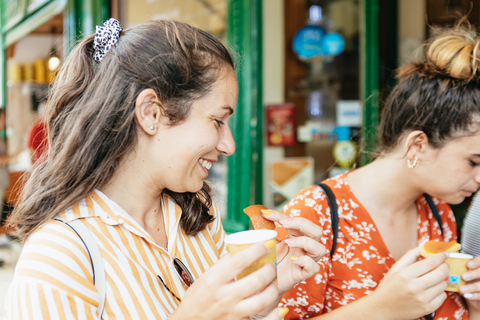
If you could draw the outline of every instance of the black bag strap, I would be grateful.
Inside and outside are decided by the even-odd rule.
[[[332,247],[330,251],[330,255],[332,259],[335,251],[338,235],[339,223],[338,214],[338,210],[335,197],[330,187],[323,183],[316,184],[324,191],[327,198],[327,201],[330,209],[331,215],[331,221],[333,237]],[[441,233],[443,236],[443,230],[442,221],[438,209],[434,203],[432,198],[427,194],[423,194],[423,195],[440,228]]]
[[[444,233],[443,230],[442,222],[438,209],[434,203],[433,200],[428,194],[424,193],[423,195],[428,205],[438,224],[439,225],[442,236],[443,236]]]
[[[338,236],[339,223],[338,218],[338,210],[336,202],[336,199],[331,189],[327,185],[323,183],[318,183],[320,184],[316,185],[323,189],[324,192],[327,198],[328,204],[330,208],[331,218],[332,231],[333,235],[333,240],[332,247],[330,251],[330,255],[332,259],[334,254]]]

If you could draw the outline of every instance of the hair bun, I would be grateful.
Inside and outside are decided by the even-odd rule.
[[[426,67],[443,74],[461,80],[471,80],[478,76],[479,62],[479,50],[480,40],[476,32],[468,30],[462,26],[450,29],[445,29],[432,38],[426,48]]]

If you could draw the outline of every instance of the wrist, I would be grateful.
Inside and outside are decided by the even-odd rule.
[[[470,320],[480,320],[480,311],[478,303],[478,301],[474,301],[467,299],[465,299],[466,304],[468,309],[469,317]]]
[[[375,291],[365,296],[358,300],[363,304],[364,311],[367,312],[366,314],[370,313],[370,320],[400,320],[400,318],[395,317],[394,313],[388,308],[389,304],[384,301],[383,297],[383,293],[379,293]]]

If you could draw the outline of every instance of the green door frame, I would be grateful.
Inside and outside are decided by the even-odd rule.
[[[5,19],[4,15],[5,13],[3,0],[0,4],[0,107],[1,109],[5,108],[6,102],[6,62],[7,58],[6,54],[5,35],[3,31],[3,28],[5,24]]]
[[[263,154],[263,116],[262,93],[262,0],[227,0],[228,19],[227,41],[236,54],[236,61],[238,65],[236,71],[239,87],[239,94],[236,111],[230,121],[233,136],[236,142],[236,152],[228,158],[227,191],[227,211],[226,218],[223,223],[225,230],[230,233],[244,230],[249,228],[249,219],[241,210],[250,204],[263,202],[262,172]]]
[[[96,25],[102,25],[105,20],[109,19],[110,15],[111,4],[109,0],[67,0],[67,5],[64,20],[64,52],[66,56],[73,48],[77,42],[85,36],[94,33]]]
[[[363,115],[363,130],[364,152],[361,159],[361,164],[364,165],[371,161],[369,155],[375,150],[377,143],[377,132],[379,113],[379,103],[378,99],[379,89],[379,13],[379,0],[363,0],[363,14],[361,18],[361,60],[360,69],[361,100],[364,104]]]

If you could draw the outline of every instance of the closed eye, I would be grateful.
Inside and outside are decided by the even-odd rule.
[[[218,119],[214,119],[218,126],[220,127],[225,124],[224,123],[224,122]]]
[[[476,166],[480,166],[480,163],[478,162],[476,162],[472,160],[470,160],[470,162],[471,166],[475,167]]]

